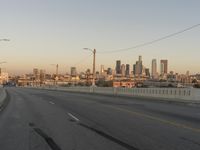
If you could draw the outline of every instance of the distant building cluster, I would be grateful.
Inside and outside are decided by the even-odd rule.
[[[196,84],[200,83],[200,75],[198,74],[194,75],[190,75],[188,70],[185,74],[179,74],[169,70],[168,63],[169,63],[167,59],[160,60],[158,65],[156,58],[152,59],[151,65],[150,69],[144,66],[141,55],[138,59],[134,64],[123,64],[120,60],[116,60],[115,68],[107,67],[106,69],[104,65],[100,65],[100,69],[95,74],[95,83],[97,86],[112,87],[126,87],[130,88],[137,87],[175,87],[192,86]],[[22,76],[14,77],[10,80],[14,81],[20,86],[40,86],[47,85],[52,86],[50,85],[69,86],[92,86],[93,74],[90,69],[87,69],[83,72],[78,72],[77,68],[73,65],[70,69],[70,72],[65,74],[58,74],[58,65],[56,65],[56,74],[49,74],[43,69],[34,68],[32,73],[26,74]],[[9,78],[7,73],[2,72],[0,71],[0,83],[2,84],[8,82]],[[158,70],[159,67],[159,72]]]
[[[2,85],[8,82],[9,81],[9,77],[7,72],[3,71],[2,67],[1,69],[0,67],[0,84]]]

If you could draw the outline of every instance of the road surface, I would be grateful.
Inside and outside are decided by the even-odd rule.
[[[16,88],[7,88],[9,102],[6,108],[0,112],[0,149],[3,150],[200,150],[200,107],[197,105],[187,105],[163,102],[145,99],[116,97],[112,96],[94,95],[56,91]]]

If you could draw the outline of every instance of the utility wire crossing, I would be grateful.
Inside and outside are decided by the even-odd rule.
[[[178,35],[187,31],[191,30],[200,26],[200,24],[196,24],[196,25],[191,26],[187,28],[181,30],[177,32],[167,35],[151,41],[140,44],[127,48],[114,50],[104,51],[98,51],[99,54],[110,53],[114,53],[119,52],[126,51],[138,48],[144,47],[150,45],[151,45],[158,42],[172,37]]]

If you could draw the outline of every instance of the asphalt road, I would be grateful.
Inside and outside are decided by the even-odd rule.
[[[200,150],[200,107],[197,105],[187,105],[163,102],[145,99],[117,97],[64,92],[60,91],[52,91],[31,89],[13,88],[7,88],[8,95],[10,100],[6,108],[0,112],[0,149],[3,150],[85,150]]]

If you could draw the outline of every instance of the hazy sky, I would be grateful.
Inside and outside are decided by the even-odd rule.
[[[69,72],[70,66],[76,66],[79,71],[86,70],[86,68],[91,68],[92,57],[91,56],[81,62],[79,61],[90,55],[90,51],[85,51],[81,48],[87,47],[92,48],[96,48],[98,52],[108,50],[112,50],[129,47],[153,40],[196,24],[200,23],[200,0],[72,0],[0,0],[0,38],[10,38],[11,42],[0,42],[0,61],[6,61],[9,63],[0,65],[2,68],[6,68],[9,73],[17,73],[32,72],[32,68],[36,67],[44,69],[48,72],[54,71],[55,67],[49,64],[59,64],[59,69],[62,73]],[[114,67],[116,59],[120,59],[124,64],[128,63],[132,65],[138,59],[138,55],[142,55],[145,67],[150,67],[152,58],[156,58],[158,62],[161,58],[169,60],[169,69],[179,72],[185,73],[187,69],[192,73],[196,73],[200,72],[200,27],[199,27],[171,38],[149,46],[124,52],[108,54],[97,54],[97,68],[102,64],[106,67]]]

